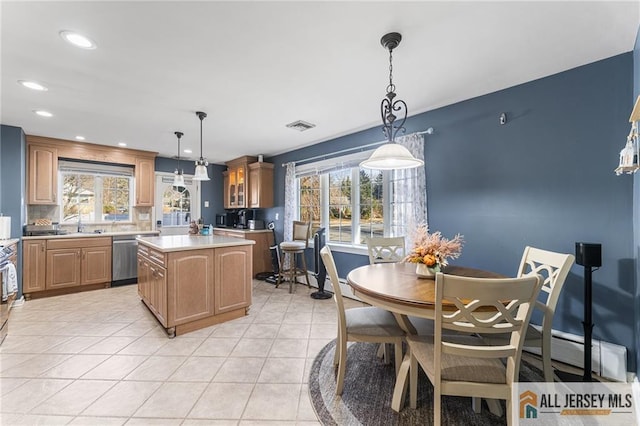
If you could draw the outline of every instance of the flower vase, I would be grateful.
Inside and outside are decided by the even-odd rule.
[[[436,265],[432,267],[428,267],[426,264],[422,263],[417,263],[416,266],[416,275],[421,278],[434,278],[436,273],[441,271],[440,270],[440,266],[436,264]]]

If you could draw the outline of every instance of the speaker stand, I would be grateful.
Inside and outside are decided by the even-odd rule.
[[[584,266],[584,286],[585,290],[584,303],[584,321],[582,321],[584,333],[584,352],[583,373],[582,377],[578,375],[560,371],[556,371],[556,375],[564,382],[593,382],[597,381],[592,376],[592,333],[593,329],[592,316],[592,270],[591,266]]]

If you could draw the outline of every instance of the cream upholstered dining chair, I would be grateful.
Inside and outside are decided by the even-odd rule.
[[[343,390],[346,371],[347,341],[359,342],[390,343],[394,344],[395,352],[395,368],[397,374],[402,358],[402,345],[405,333],[399,326],[393,315],[388,311],[375,307],[362,307],[345,310],[337,270],[330,248],[326,246],[321,249],[320,253],[333,287],[334,295],[338,316],[338,332],[336,344],[336,352],[333,365],[337,365],[338,370],[336,390],[336,395],[341,395]]]
[[[546,295],[546,301],[536,301],[535,308],[543,314],[541,330],[529,324],[526,333],[524,347],[541,347],[544,377],[546,382],[554,382],[554,371],[551,364],[551,336],[553,319],[558,299],[570,269],[574,262],[575,258],[572,254],[566,254],[549,251],[527,246],[524,250],[517,276],[521,277],[531,273],[541,275],[544,281],[540,294]],[[491,344],[505,343],[509,336],[505,335],[486,335],[485,340]]]
[[[507,414],[507,424],[511,424],[511,395],[513,383],[518,381],[520,361],[525,332],[538,294],[542,284],[542,276],[532,274],[518,278],[495,279],[462,277],[438,273],[436,277],[435,302],[435,333],[433,338],[422,336],[407,336],[408,351],[404,363],[408,358],[410,365],[410,403],[412,408],[416,408],[417,380],[418,376],[417,365],[421,365],[434,387],[434,425],[441,425],[441,395],[466,396],[506,400]],[[507,345],[488,346],[480,336],[446,335],[443,330],[480,334],[510,333],[510,339]],[[501,361],[506,357],[506,365]]]
[[[278,288],[282,280],[286,277],[289,281],[289,293],[293,292],[294,285],[297,281],[297,276],[304,276],[308,287],[310,287],[306,262],[304,254],[309,242],[311,226],[311,222],[293,221],[293,237],[292,241],[285,241],[281,242],[279,247],[283,254],[282,259],[282,263],[280,266],[280,271],[275,287]],[[297,268],[297,257],[300,256],[302,268]]]

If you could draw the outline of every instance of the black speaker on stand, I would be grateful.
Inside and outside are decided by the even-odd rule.
[[[601,244],[595,243],[575,242],[576,254],[576,264],[584,266],[584,319],[583,323],[584,335],[584,366],[582,380],[584,382],[593,382],[592,371],[592,333],[593,329],[592,314],[592,268],[598,268],[602,265]],[[568,382],[580,381],[580,377],[569,373],[561,372],[557,372],[558,377],[563,381]]]
[[[318,285],[319,291],[311,293],[310,297],[314,299],[328,299],[332,297],[332,294],[324,291],[324,287],[326,278],[326,269],[320,255],[320,251],[325,245],[325,228],[318,228],[314,235],[314,275]]]

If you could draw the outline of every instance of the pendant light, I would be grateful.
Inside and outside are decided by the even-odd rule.
[[[388,140],[388,142],[376,149],[370,158],[359,164],[364,168],[384,170],[402,169],[406,169],[418,167],[424,164],[422,160],[414,158],[407,148],[395,142],[396,133],[400,130],[405,131],[404,125],[407,115],[407,107],[405,102],[399,99],[393,100],[396,96],[392,73],[393,69],[392,62],[392,50],[398,46],[402,38],[401,34],[393,32],[385,35],[381,38],[381,43],[383,47],[389,51],[389,83],[387,87],[387,92],[381,103],[381,113],[383,125],[383,131]],[[395,123],[397,118],[396,113],[400,113],[402,116],[399,124]]]
[[[175,187],[184,187],[185,183],[183,174],[183,170],[180,167],[180,140],[184,133],[177,131],[173,133],[177,136],[178,142],[177,167],[174,172],[174,180],[172,186]]]
[[[202,132],[202,123],[203,119],[207,117],[207,113],[198,111],[196,114],[200,120],[200,158],[195,163],[195,174],[193,178],[195,180],[206,181],[210,180],[207,170],[208,162],[203,158],[202,151],[202,139],[203,141]]]

